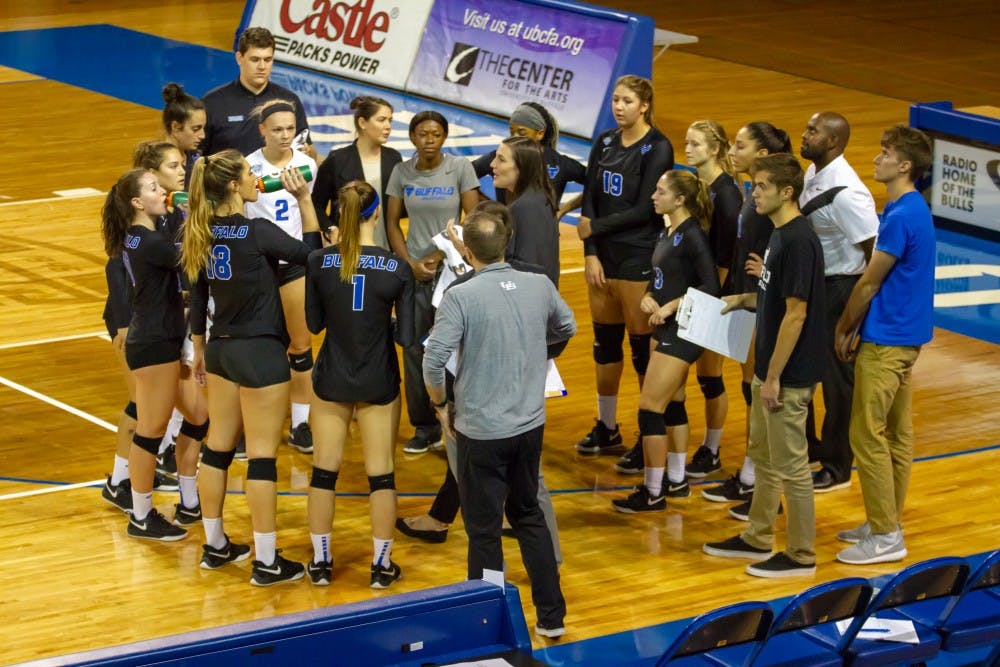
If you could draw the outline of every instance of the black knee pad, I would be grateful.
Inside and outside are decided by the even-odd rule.
[[[593,325],[594,335],[593,354],[595,362],[599,364],[607,364],[618,363],[623,360],[623,349],[622,345],[625,332],[625,324],[603,324],[594,322]]]
[[[705,398],[710,400],[718,397],[725,393],[725,386],[722,376],[706,376],[698,375],[697,379],[702,392]]]
[[[137,420],[137,407],[135,401],[130,401],[124,409],[124,414],[134,420]]]
[[[332,471],[320,468],[314,466],[312,470],[312,474],[310,486],[314,488],[323,490],[334,491],[339,473],[338,471]]]
[[[207,418],[204,423],[200,425],[196,425],[192,424],[186,420],[183,421],[180,430],[180,434],[188,437],[197,442],[201,442],[205,437],[208,431],[209,425],[209,421]]]
[[[643,409],[639,409],[638,414],[638,423],[641,436],[661,436],[666,434],[666,428],[663,415],[653,411]]]
[[[159,447],[163,436],[153,437],[140,436],[137,433],[133,435],[133,443],[141,449],[155,456],[159,453]]]
[[[644,334],[642,335],[629,335],[629,341],[632,353],[632,360],[633,366],[638,375],[645,375],[648,365],[650,357],[650,334]]]
[[[750,406],[752,403],[752,391],[750,382],[742,382],[741,385],[742,393],[745,400],[747,406]]]
[[[249,460],[248,465],[247,479],[265,481],[276,482],[277,478],[276,459],[272,458],[255,458]]]
[[[370,476],[368,478],[371,493],[381,490],[395,490],[395,482],[394,471],[383,475]]]
[[[663,413],[662,418],[664,425],[668,427],[680,426],[688,423],[688,417],[684,401],[670,401],[668,405]]]
[[[206,466],[215,468],[220,470],[227,471],[231,465],[235,455],[235,449],[225,452],[216,451],[206,447],[202,452],[201,463]]]
[[[303,372],[308,371],[313,368],[313,354],[311,349],[302,353],[288,354],[289,365],[291,370],[298,372]]]

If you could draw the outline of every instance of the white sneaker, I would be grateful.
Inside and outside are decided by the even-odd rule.
[[[906,557],[907,553],[901,531],[898,530],[892,533],[884,534],[872,534],[863,538],[856,544],[841,551],[837,555],[838,560],[847,564],[862,565],[899,561]]]

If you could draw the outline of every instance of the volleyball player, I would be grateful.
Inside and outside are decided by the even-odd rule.
[[[350,107],[353,111],[353,121],[357,136],[354,142],[331,152],[319,167],[313,191],[313,200],[321,227],[328,236],[330,228],[338,226],[339,206],[337,197],[341,188],[351,181],[360,180],[367,182],[379,194],[380,202],[386,202],[386,188],[395,165],[403,161],[399,151],[386,145],[391,135],[393,108],[385,99],[369,96],[359,96],[351,100]],[[375,230],[375,244],[388,251],[389,247],[385,226],[385,205],[379,207],[379,220]]]
[[[276,453],[286,413],[289,391],[290,371],[284,346],[277,261],[305,264],[312,249],[320,246],[318,226],[306,181],[296,169],[281,172],[282,183],[299,204],[304,242],[292,237],[266,219],[249,219],[243,214],[245,201],[255,201],[258,195],[248,162],[234,149],[199,159],[191,178],[190,213],[186,223],[181,262],[184,271],[192,282],[191,327],[195,343],[195,375],[209,387],[209,412],[214,420],[199,474],[206,542],[200,567],[212,570],[249,557],[250,546],[232,543],[224,531],[222,516],[228,473],[241,427],[245,432],[248,463],[246,494],[253,526],[255,556],[250,584],[264,586],[300,579],[305,567],[282,557],[276,548]],[[209,288],[216,302],[210,340],[205,344],[206,310]]]
[[[333,560],[330,547],[336,484],[353,415],[357,415],[370,491],[369,501],[374,545],[370,582],[372,588],[385,588],[401,577],[401,568],[390,559],[397,511],[393,456],[400,415],[400,375],[394,341],[403,347],[413,344],[413,279],[409,264],[374,243],[380,203],[377,191],[365,181],[352,181],[338,192],[340,238],[338,244],[312,254],[308,263],[307,316],[311,332],[327,331],[313,375],[315,447],[308,505],[309,527],[315,555],[306,568],[314,585],[330,584]]]
[[[310,372],[313,366],[312,339],[305,321],[305,267],[280,260],[278,273],[280,300],[289,340],[287,351],[289,365],[291,369],[291,425],[287,443],[303,453],[310,453],[313,447],[312,436],[308,420],[311,400]],[[253,111],[260,119],[259,129],[264,141],[264,146],[246,157],[254,177],[275,176],[282,170],[308,167],[314,177],[317,169],[315,161],[303,152],[292,147],[296,129],[295,104],[285,100],[271,100]],[[302,240],[302,221],[298,203],[294,195],[284,189],[269,193],[259,193],[257,200],[245,202],[246,215],[251,218],[263,218],[271,221],[293,238]]]
[[[152,496],[155,474],[155,458],[173,407],[184,397],[179,392],[181,344],[185,333],[182,296],[177,266],[177,249],[173,240],[157,228],[157,218],[167,213],[166,193],[153,173],[142,169],[133,169],[122,176],[108,193],[102,213],[105,248],[110,256],[121,253],[132,287],[132,315],[125,343],[125,359],[135,379],[137,419],[128,465],[131,482],[132,507],[126,534],[132,537],[164,541],[175,541],[186,537],[186,530],[171,524],[153,508]],[[209,424],[202,404],[187,405],[181,400],[180,405],[185,417],[181,432],[184,445],[195,446],[204,436]]]
[[[655,343],[640,395],[638,419],[645,463],[644,483],[626,498],[612,501],[613,509],[625,513],[665,510],[667,497],[682,498],[691,495],[684,468],[688,435],[687,415],[682,398],[689,368],[703,352],[702,348],[679,337],[675,314],[689,286],[717,297],[720,290],[713,254],[707,233],[713,210],[707,185],[691,172],[672,170],[662,176],[652,197],[657,215],[665,215],[670,228],[661,234],[652,257],[652,276],[641,304],[642,311],[648,315]]]
[[[199,99],[186,93],[181,85],[171,82],[162,89],[162,97],[165,103],[162,115],[162,120],[166,139],[180,150],[184,158],[185,175],[184,191],[187,188],[194,163],[201,155],[198,150],[205,137],[206,113],[204,103]]]
[[[633,364],[641,385],[649,361],[650,317],[639,308],[651,273],[651,255],[662,228],[662,220],[655,214],[651,198],[661,175],[673,166],[673,149],[670,142],[654,125],[652,83],[645,79],[630,75],[618,79],[613,91],[612,108],[617,126],[598,135],[589,156],[581,219],[577,229],[585,248],[585,272],[594,331],[594,357],[596,365],[598,416],[594,429],[576,444],[577,451],[586,454],[616,453],[622,450],[622,439],[617,420],[617,398],[623,366],[623,338],[628,330]]]

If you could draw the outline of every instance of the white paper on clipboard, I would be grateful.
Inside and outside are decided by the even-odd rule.
[[[721,312],[725,305],[722,300],[693,288],[689,288],[683,299],[676,315],[679,337],[742,363],[746,361],[755,324],[755,314],[745,310],[734,310],[722,316]]]
[[[545,398],[549,398],[562,397],[567,395],[567,391],[560,375],[556,367],[554,360],[550,359],[547,362],[547,371],[545,381]]]
[[[446,235],[443,230],[432,238],[434,245],[444,253],[445,257],[440,275],[432,297],[432,304],[435,308],[439,306],[445,290],[457,277],[472,272],[473,268],[466,263],[458,252],[454,245]],[[459,239],[463,239],[463,231],[461,226],[455,224],[454,229]]]

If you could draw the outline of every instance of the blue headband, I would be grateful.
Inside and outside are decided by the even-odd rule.
[[[360,216],[362,219],[366,219],[370,217],[375,211],[379,205],[379,198],[378,193],[373,191],[374,200],[364,209],[360,212]]]

